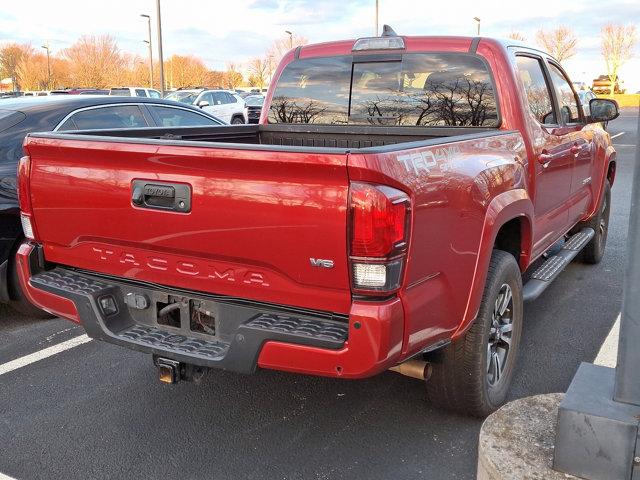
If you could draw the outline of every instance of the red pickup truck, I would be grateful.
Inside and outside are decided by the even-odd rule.
[[[392,369],[427,380],[427,395],[435,404],[476,415],[487,415],[504,401],[514,368],[523,318],[523,301],[535,299],[576,255],[593,264],[602,258],[607,235],[611,190],[616,170],[615,150],[599,123],[617,117],[617,104],[607,99],[592,99],[587,119],[561,65],[545,53],[517,44],[484,38],[396,36],[387,30],[386,36],[297,47],[284,56],[273,78],[259,125],[29,134],[19,169],[19,201],[26,240],[17,253],[21,284],[31,301],[43,309],[82,324],[91,337],[152,354],[163,381],[196,380],[211,367],[249,374],[259,368],[353,379],[371,376]]]

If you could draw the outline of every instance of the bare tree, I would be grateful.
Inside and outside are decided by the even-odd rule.
[[[233,89],[237,88],[241,85],[244,79],[242,75],[239,70],[239,65],[230,61],[226,66],[227,69],[225,73],[225,82],[228,88]]]
[[[267,56],[265,57],[256,57],[250,60],[247,66],[252,82],[255,86],[261,89],[266,85],[268,81],[269,71],[269,57]]]
[[[113,85],[114,79],[118,78],[119,72],[123,66],[124,60],[114,38],[109,35],[94,36],[86,34],[70,47],[64,50],[63,54],[69,61],[74,86],[83,87],[104,88]]]
[[[180,55],[173,55],[164,62],[165,74],[171,88],[188,87],[195,87],[204,86],[207,82],[207,76],[208,70],[201,59],[193,55],[182,56]]]
[[[222,88],[225,83],[225,73],[221,71],[210,70],[206,73],[205,80],[205,86],[210,87]]]
[[[19,70],[19,66],[25,58],[33,54],[35,51],[31,45],[13,43],[9,43],[0,47],[0,78],[11,78],[14,83],[14,88],[18,89],[22,88]]]
[[[520,41],[526,41],[526,37],[520,32],[513,30],[515,31],[511,31],[507,36],[507,38]]]
[[[277,64],[282,58],[290,49],[299,46],[308,44],[308,40],[306,37],[293,34],[290,39],[288,35],[285,37],[277,39],[273,42],[267,53],[267,56],[273,56],[273,61]]]
[[[605,60],[608,75],[611,82],[610,89],[610,94],[613,95],[615,90],[615,86],[618,80],[618,73],[621,66],[633,56],[633,51],[635,46],[637,33],[634,25],[607,24],[603,27],[601,32],[602,48],[602,54]]]
[[[30,91],[47,89],[48,79],[48,72],[46,55],[31,53],[23,56],[18,64],[17,69],[18,76],[20,80],[20,85],[21,89]]]
[[[536,36],[536,42],[557,60],[561,62],[574,56],[577,52],[577,39],[573,32],[569,27],[564,26],[560,26],[552,30],[546,31],[542,29],[537,31]]]

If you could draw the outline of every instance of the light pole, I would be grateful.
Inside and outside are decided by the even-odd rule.
[[[477,35],[480,36],[480,26],[481,20],[478,16],[472,18],[477,22]]]
[[[46,45],[42,45],[42,48],[46,50],[47,54],[47,70],[48,74],[47,85],[47,90],[51,90],[51,78],[50,57],[50,48],[48,44],[48,42]]]
[[[289,39],[290,49],[294,48],[293,47],[293,33],[291,31],[287,30],[284,32],[289,35]]]
[[[273,74],[274,67],[273,62],[273,55],[268,55],[267,59],[268,63],[269,81],[269,86],[271,82]]]
[[[162,97],[164,97],[165,91],[165,84],[164,73],[163,58],[162,41],[161,18],[161,11],[160,0],[156,0],[157,18],[158,41],[158,45],[160,80],[160,89]]]
[[[377,38],[378,34],[379,16],[379,0],[376,0],[375,3],[375,35]]]
[[[153,66],[152,45],[151,22],[150,16],[145,14],[139,15],[147,19],[148,27],[148,40],[143,41],[148,44],[149,60],[149,65],[150,87],[152,88],[154,87],[153,76]]]

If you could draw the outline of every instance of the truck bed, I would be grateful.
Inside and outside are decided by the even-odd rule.
[[[296,124],[298,125],[259,125],[151,128],[79,131],[72,134],[64,133],[66,139],[78,135],[101,136],[126,139],[126,142],[146,142],[150,139],[174,141],[183,146],[187,142],[212,142],[226,144],[233,148],[252,148],[256,144],[276,150],[280,147],[292,147],[296,150],[320,149],[332,149],[332,153],[342,153],[347,150],[360,149],[374,149],[391,145],[429,141],[426,145],[445,140],[449,141],[451,137],[464,136],[461,140],[493,134],[497,129],[478,127],[399,127],[324,125]],[[60,134],[37,134],[38,136],[61,135]]]

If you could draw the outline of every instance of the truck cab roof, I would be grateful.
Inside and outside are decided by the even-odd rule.
[[[505,38],[462,36],[407,36],[399,35],[398,37],[403,39],[405,47],[401,49],[381,49],[359,50],[357,54],[365,54],[373,52],[380,53],[387,51],[408,51],[412,52],[441,50],[462,52],[475,50],[480,42],[497,48],[506,49],[510,47],[519,47],[537,51],[545,55],[549,54],[532,45],[513,39]],[[363,39],[358,38],[300,46],[292,50],[296,58],[307,58],[319,56],[349,54],[353,53],[353,48],[356,42]],[[379,37],[362,37],[366,38],[381,38]]]

